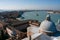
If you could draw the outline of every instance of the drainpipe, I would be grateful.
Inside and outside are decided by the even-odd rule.
[[[29,40],[31,40],[31,30],[29,33]]]
[[[29,40],[31,40],[31,31],[29,31]]]
[[[31,34],[32,36],[31,27],[29,27],[28,26],[27,31],[28,40],[31,40]]]
[[[29,37],[29,40],[31,40],[31,34]]]

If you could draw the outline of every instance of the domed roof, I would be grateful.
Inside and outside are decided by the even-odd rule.
[[[51,21],[50,16],[47,15],[46,21],[45,19],[41,24],[39,29],[45,32],[56,32],[57,30],[56,31],[56,27],[54,23],[54,22]]]

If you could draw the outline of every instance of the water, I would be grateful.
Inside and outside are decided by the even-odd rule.
[[[32,19],[37,20],[40,22],[44,20],[45,20],[47,13],[48,15],[47,11],[35,11],[31,12],[26,12],[21,16],[24,17],[24,20],[28,19]],[[60,14],[59,13],[57,14],[50,14],[51,18],[52,21],[56,23],[57,23],[58,19],[60,19]]]

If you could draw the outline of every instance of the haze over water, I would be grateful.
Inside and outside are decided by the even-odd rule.
[[[37,12],[33,11],[34,12],[26,12],[21,16],[25,18],[24,20],[29,19],[33,19],[37,20],[41,22],[41,21],[45,20],[47,13],[48,15],[47,11],[35,11]],[[59,14],[52,13],[54,14],[50,14],[52,21],[56,23],[58,22],[58,19],[60,19],[60,14],[58,13]],[[38,14],[38,15],[37,16],[37,14]]]

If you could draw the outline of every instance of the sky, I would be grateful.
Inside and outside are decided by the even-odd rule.
[[[7,10],[34,10],[32,9],[39,10],[46,10],[44,9],[49,10],[60,10],[60,0],[0,0],[0,9]]]

